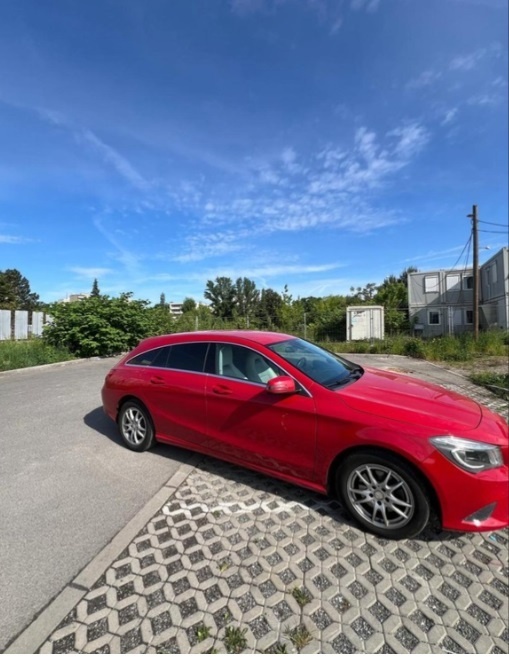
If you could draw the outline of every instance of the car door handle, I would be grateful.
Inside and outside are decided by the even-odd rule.
[[[232,391],[229,387],[222,385],[217,385],[212,389],[214,393],[222,395],[227,395],[232,393]]]
[[[164,379],[161,377],[157,376],[153,376],[150,378],[150,382],[151,384],[160,385],[164,385],[165,383]]]

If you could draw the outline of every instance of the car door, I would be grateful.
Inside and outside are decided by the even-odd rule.
[[[202,342],[167,345],[155,359],[150,358],[150,365],[143,367],[138,361],[137,380],[142,389],[142,398],[150,412],[155,426],[157,438],[162,441],[183,445],[200,450],[207,438],[205,392],[206,380],[204,366],[209,343]],[[132,359],[129,365],[136,365],[136,359]]]
[[[270,394],[266,389],[266,382],[270,375],[285,374],[280,368],[262,354],[241,345],[217,343],[208,353],[214,357],[214,373],[207,376],[206,391],[207,419],[210,453],[217,455],[291,478],[312,480],[314,471],[316,436],[316,419],[314,399],[304,391],[289,395]],[[257,360],[262,368],[257,376],[249,370],[255,366]]]

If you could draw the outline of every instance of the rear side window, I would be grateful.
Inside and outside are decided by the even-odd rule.
[[[166,367],[170,369],[185,370],[195,372],[203,372],[208,348],[208,343],[190,343],[186,344],[177,344],[169,347],[169,358],[166,363]]]
[[[152,349],[142,353],[134,357],[127,361],[126,365],[132,365],[150,367],[152,366],[157,367],[165,367],[169,348],[167,347],[159,347],[161,348]]]

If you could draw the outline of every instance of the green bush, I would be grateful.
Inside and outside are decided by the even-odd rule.
[[[404,346],[404,354],[411,357],[423,359],[426,358],[426,354],[425,347],[421,339],[416,338],[412,338],[407,341]]]
[[[107,296],[97,296],[71,303],[59,303],[52,307],[51,314],[54,320],[44,330],[43,336],[45,340],[56,347],[65,348],[78,357],[107,356],[124,352],[134,347],[142,339],[161,331],[161,321],[154,316],[153,308],[149,308],[146,301],[130,300],[130,294],[124,294],[117,298],[111,298]]]

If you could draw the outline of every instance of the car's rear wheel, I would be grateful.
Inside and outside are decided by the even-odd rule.
[[[382,537],[396,539],[413,537],[420,533],[428,523],[431,510],[429,497],[424,486],[412,468],[403,461],[387,452],[382,451],[374,453],[353,453],[340,466],[337,473],[337,491],[343,503],[354,518],[370,531]]]
[[[124,445],[133,451],[142,452],[150,448],[154,443],[154,431],[151,419],[146,409],[138,402],[132,400],[128,400],[122,405],[119,412],[118,423],[119,429]]]

